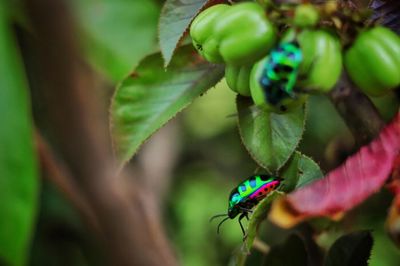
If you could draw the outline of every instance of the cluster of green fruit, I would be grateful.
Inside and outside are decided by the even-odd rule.
[[[400,37],[389,29],[380,26],[361,29],[353,40],[343,49],[343,42],[334,29],[321,26],[320,13],[319,9],[310,4],[301,4],[293,8],[293,14],[285,30],[277,30],[283,26],[273,22],[274,18],[269,19],[269,12],[257,2],[243,2],[234,5],[218,4],[207,8],[196,17],[191,24],[190,33],[195,47],[201,56],[209,62],[226,64],[225,73],[226,81],[231,89],[244,96],[251,96],[258,106],[277,112],[284,112],[302,104],[310,92],[326,93],[332,89],[340,78],[343,64],[353,82],[363,91],[372,96],[379,96],[400,85]]]

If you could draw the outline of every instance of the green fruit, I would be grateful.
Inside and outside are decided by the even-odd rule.
[[[273,25],[267,18],[264,10],[258,3],[251,2],[237,4],[230,6],[222,4],[212,6],[199,14],[192,23],[190,29],[190,34],[193,40],[193,44],[200,54],[207,60],[215,63],[220,62],[224,62],[231,65],[249,65],[255,62],[267,54],[270,49],[274,44],[276,39],[276,31]]]
[[[219,16],[215,23],[215,28],[213,32],[219,44],[219,52],[225,62],[231,65],[248,65],[253,63],[265,56],[275,43],[276,37],[276,31],[273,25],[267,18],[264,10],[259,4],[252,2],[246,2],[234,5],[229,8]]]
[[[372,96],[378,96],[383,95],[392,89],[400,85],[400,37],[389,29],[384,27],[376,27],[374,28],[365,30],[359,34],[353,44],[345,53],[344,60],[346,69],[352,81],[364,92]]]
[[[250,74],[252,67],[253,66],[237,66],[227,65],[225,68],[225,78],[228,85],[233,91],[241,95],[246,96],[250,96],[250,84],[249,86],[250,78]]]
[[[317,9],[311,4],[303,4],[296,7],[295,12],[293,23],[297,26],[302,28],[315,26],[318,23],[319,19],[319,13]]]
[[[199,53],[204,58],[210,62],[217,63],[223,61],[218,49],[219,43],[215,38],[213,32],[216,21],[220,19],[222,13],[224,13],[231,6],[224,4],[219,4],[210,7],[199,14],[193,21],[190,28],[190,33],[192,40],[194,46]]]
[[[286,112],[294,109],[300,106],[304,103],[308,96],[304,94],[296,94],[292,97],[287,96],[282,98],[277,104],[272,104],[267,101],[266,93],[265,93],[264,89],[261,85],[260,79],[263,74],[265,69],[265,65],[269,58],[268,56],[255,64],[251,71],[250,76],[250,84],[251,96],[255,104],[260,107],[269,111],[280,113]]]
[[[305,30],[296,36],[303,54],[303,61],[300,66],[300,76],[297,83],[300,88],[303,88],[308,91],[329,92],[335,85],[339,79],[342,69],[342,59],[341,44],[339,40],[336,36],[325,30]]]

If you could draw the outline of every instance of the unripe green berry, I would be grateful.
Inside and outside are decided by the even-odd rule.
[[[296,7],[295,11],[294,20],[294,25],[295,25],[302,28],[315,26],[318,23],[319,19],[319,13],[317,9],[311,4],[304,4]]]

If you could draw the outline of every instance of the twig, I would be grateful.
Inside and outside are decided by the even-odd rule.
[[[180,150],[179,145],[179,129],[176,121],[171,121],[156,133],[155,133],[149,141],[143,145],[140,152],[137,157],[138,162],[138,166],[140,166],[141,172],[139,176],[141,177],[140,182],[145,186],[150,189],[159,206],[163,206],[165,203],[165,197],[173,177],[173,170],[176,164]]]
[[[314,239],[314,230],[312,226],[308,223],[306,222],[297,226],[296,229],[298,233],[302,238],[304,242],[308,257],[308,265],[311,266],[319,266],[323,264],[323,254],[320,247],[317,244]]]
[[[383,119],[374,105],[366,95],[361,92],[352,84],[347,75],[343,72],[341,79],[336,87],[329,95],[337,110],[344,120],[346,124],[352,133],[358,147],[369,142],[376,137],[384,125]]]
[[[259,251],[263,254],[265,255],[269,253],[271,248],[270,247],[270,246],[263,241],[257,237],[255,237],[254,240],[253,244],[253,248],[254,248]]]
[[[49,146],[38,131],[36,130],[35,134],[36,146],[39,157],[41,168],[45,177],[53,183],[55,184],[58,189],[62,192],[81,214],[84,217],[90,228],[92,230],[100,236],[101,234],[99,225],[95,215],[85,199],[82,195],[75,183],[69,172],[56,158],[53,152]]]

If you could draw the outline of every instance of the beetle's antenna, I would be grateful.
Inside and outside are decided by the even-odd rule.
[[[228,219],[230,218],[228,217],[224,218],[218,225],[217,230],[217,234],[219,234],[219,231],[220,227],[222,224],[224,222]]]
[[[228,214],[219,214],[212,216],[209,221],[210,222],[215,219],[215,218],[228,216]]]

